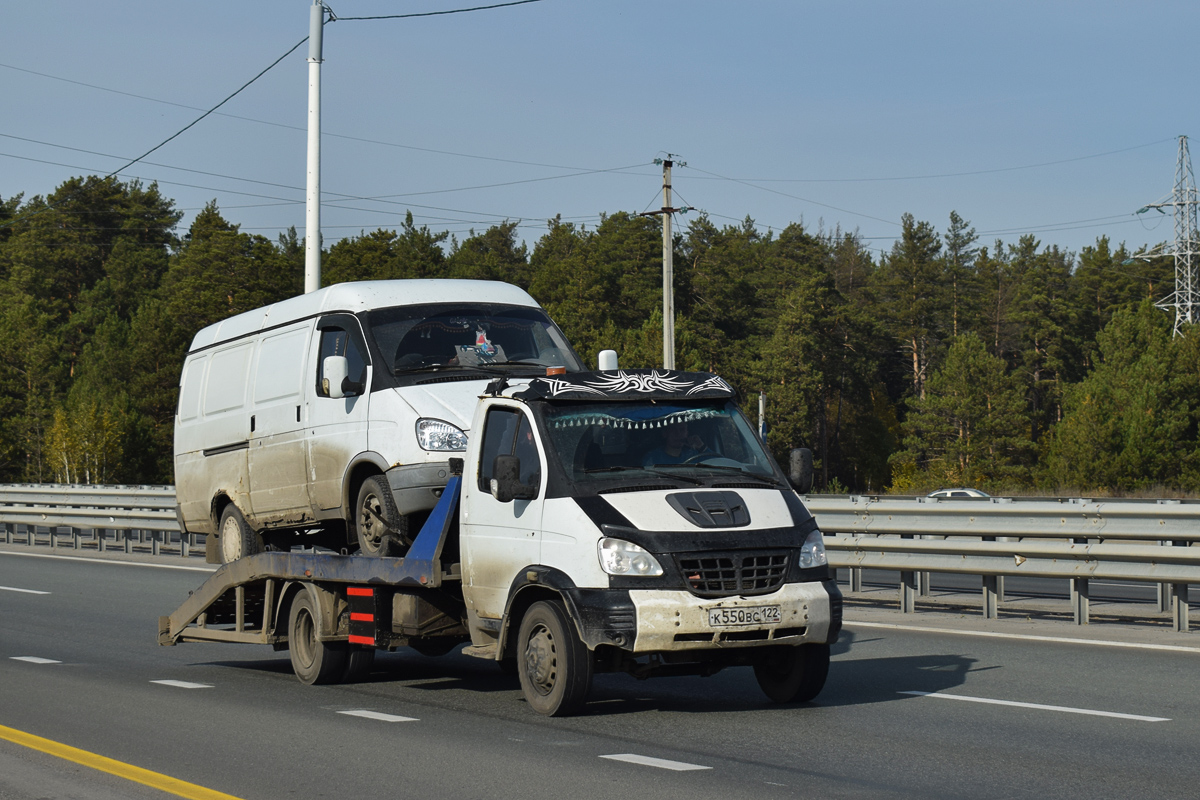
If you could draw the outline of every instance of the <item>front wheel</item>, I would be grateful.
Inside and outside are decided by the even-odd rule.
[[[345,643],[318,641],[319,621],[310,592],[301,590],[292,602],[289,620],[289,653],[294,672],[299,680],[307,685],[335,683],[341,681],[346,675],[348,664],[348,651]]]
[[[540,714],[547,716],[568,716],[581,708],[590,689],[592,677],[592,655],[576,634],[563,605],[555,601],[539,601],[531,606],[522,619],[519,634],[518,673],[524,696],[531,707]]]
[[[753,666],[757,682],[768,698],[777,703],[807,702],[815,698],[821,691],[826,681],[830,659],[830,644],[809,644],[805,645],[774,648]]]
[[[241,513],[234,504],[228,503],[221,514],[219,540],[222,563],[230,563],[243,557],[255,554],[260,550],[258,536],[250,527]]]
[[[373,476],[364,481],[358,494],[353,521],[360,550],[364,555],[378,557],[403,555],[409,543],[407,518],[398,512],[390,487],[383,476]]]

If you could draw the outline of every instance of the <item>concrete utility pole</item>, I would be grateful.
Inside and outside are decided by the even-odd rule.
[[[305,249],[305,294],[321,289],[320,181],[320,66],[322,62],[322,38],[325,8],[321,0],[315,0],[310,9],[308,118]]]
[[[1155,305],[1160,309],[1175,309],[1174,336],[1180,336],[1184,326],[1200,322],[1200,282],[1196,273],[1200,267],[1200,237],[1197,226],[1197,191],[1186,136],[1179,136],[1174,192],[1162,201],[1148,205],[1139,210],[1139,214],[1154,208],[1162,213],[1164,208],[1171,207],[1173,211],[1175,240],[1171,245],[1164,245],[1136,254],[1133,258],[1148,260],[1156,257],[1173,255],[1175,264],[1175,292]]]
[[[667,369],[675,369],[673,273],[673,246],[671,226],[672,213],[689,211],[688,207],[675,208],[671,207],[671,170],[674,163],[675,154],[668,154],[666,159],[655,159],[653,163],[663,165],[663,206],[659,211],[643,212],[642,216],[662,216],[663,224],[663,366]],[[686,162],[678,162],[679,166],[686,166]]]

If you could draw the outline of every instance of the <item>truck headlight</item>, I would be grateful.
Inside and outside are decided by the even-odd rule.
[[[654,556],[640,546],[627,541],[611,538],[602,538],[598,544],[599,560],[604,571],[611,575],[658,576],[663,574],[663,569]]]
[[[467,447],[467,435],[459,428],[449,423],[436,419],[422,418],[416,422],[416,433],[419,445],[424,449],[430,451],[465,451]]]
[[[819,529],[814,529],[807,537],[801,548],[799,565],[802,570],[827,565],[827,557],[822,535]]]

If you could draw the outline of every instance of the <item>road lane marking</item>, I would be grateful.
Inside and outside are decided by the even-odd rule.
[[[62,663],[61,661],[39,657],[33,656],[23,656],[19,657],[11,657],[11,660],[21,661],[36,664],[57,664]]]
[[[174,680],[152,680],[150,683],[178,688],[191,689],[213,688],[213,685]]]
[[[219,568],[215,566],[206,567],[164,564],[130,561],[104,558],[91,558],[39,553],[30,553],[15,551],[0,550],[0,556],[6,555],[37,558],[46,558],[90,563],[132,566],[191,571],[214,572]]]
[[[675,771],[711,770],[712,767],[656,758],[634,754],[614,754],[600,756],[600,758],[637,764]]]
[[[188,800],[240,800],[234,796],[148,770],[11,728],[0,726],[0,738],[68,761],[151,787]]]
[[[336,712],[344,715],[389,722],[403,722],[420,721],[416,718],[388,714],[362,709],[356,710],[345,710]]]
[[[47,595],[51,592],[4,586],[0,586],[0,590],[7,591],[40,595]]]
[[[1170,721],[1170,718],[1163,718],[1079,708],[1011,701],[931,692],[913,691],[902,691],[898,694],[909,695],[1005,706],[1107,717],[1137,721],[1150,722]]]
[[[1059,637],[954,629],[947,629],[931,627],[902,625],[898,624],[858,621],[846,619],[844,623],[845,627],[867,627],[909,631],[1022,640],[1055,643],[1061,643],[1139,649],[1195,653],[1200,653],[1200,647],[1125,642],[1064,637]]]

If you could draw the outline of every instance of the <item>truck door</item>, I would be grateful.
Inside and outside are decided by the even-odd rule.
[[[542,507],[545,494],[545,463],[528,411],[519,407],[495,406],[487,411],[482,432],[482,441],[476,474],[464,477],[463,501],[465,513],[462,539],[464,600],[480,617],[498,619],[502,616],[511,584],[521,570],[540,561]],[[538,486],[535,499],[518,499],[503,503],[492,497],[490,486],[494,459],[499,455],[516,455],[521,460],[521,483]]]
[[[352,458],[367,450],[370,363],[358,320],[350,314],[333,314],[318,320],[317,335],[310,346],[307,373],[308,418],[307,457],[309,496],[314,510],[339,508],[343,499],[342,482]],[[322,387],[324,358],[337,355],[348,359],[348,379],[360,386],[342,398],[330,398]]]
[[[248,459],[251,505],[255,521],[264,523],[303,516],[309,505],[304,449],[306,433],[302,419],[302,406],[305,357],[312,322],[287,327],[264,336],[258,344],[255,360],[250,442]]]

